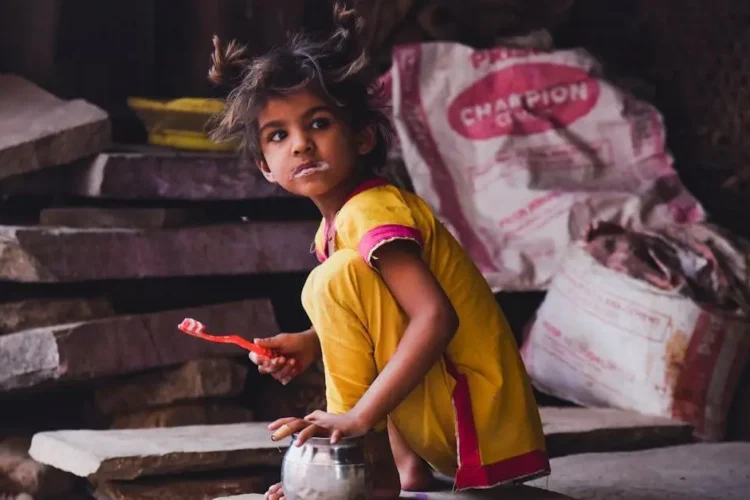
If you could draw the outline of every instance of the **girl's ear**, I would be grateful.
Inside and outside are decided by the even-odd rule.
[[[272,183],[276,183],[275,177],[269,168],[265,160],[256,160],[256,164],[259,169],[262,173],[268,182]]]
[[[374,149],[377,141],[375,127],[371,125],[361,130],[356,136],[357,146],[357,153],[361,156],[367,155],[369,153]]]

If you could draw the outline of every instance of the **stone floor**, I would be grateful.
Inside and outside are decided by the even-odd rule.
[[[483,499],[514,500],[519,499],[538,500],[550,500],[570,498],[584,500],[743,500],[750,498],[750,443],[701,443],[630,452],[580,454],[552,459],[552,476],[535,481],[524,487],[465,492],[452,492],[448,489],[444,491],[424,493],[404,493],[401,497],[421,500],[460,500]],[[236,500],[260,500],[264,495],[254,494],[226,498]]]
[[[707,443],[685,445],[640,451],[611,453],[592,453],[562,457],[552,460],[552,473],[550,477],[533,482],[535,486],[562,493],[579,500],[744,500],[750,498],[750,443]]]
[[[500,490],[489,490],[466,492],[459,492],[443,491],[424,493],[403,493],[400,498],[406,499],[423,500],[461,500],[484,499],[511,500],[569,500],[570,497],[554,492],[532,487],[524,486],[508,488]],[[250,494],[244,495],[225,497],[216,500],[261,500],[265,497],[261,494]]]
[[[442,490],[422,493],[404,493],[401,497],[421,500],[482,499],[487,498],[545,500],[572,498],[585,500],[614,499],[643,500],[743,500],[750,497],[750,443],[695,443],[689,426],[621,411],[569,408],[544,408],[541,413],[553,470],[550,476],[519,487],[463,492],[452,492],[453,480],[445,477]],[[149,498],[195,500],[262,491],[274,480],[289,439],[272,443],[265,422],[210,426],[191,426],[159,429],[50,431],[35,434],[28,454],[40,463],[88,480],[102,494],[122,500]],[[238,500],[263,498],[257,494],[234,497]],[[239,470],[245,471],[237,477],[231,474]],[[269,469],[274,475],[266,477]],[[167,498],[162,492],[171,492]]]

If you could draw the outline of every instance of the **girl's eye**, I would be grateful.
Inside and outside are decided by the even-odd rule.
[[[283,131],[276,131],[269,135],[268,138],[269,142],[277,142],[282,140],[287,137],[287,133]]]
[[[323,129],[327,128],[330,124],[330,120],[327,118],[318,118],[314,120],[313,120],[311,124],[311,128],[316,129]]]

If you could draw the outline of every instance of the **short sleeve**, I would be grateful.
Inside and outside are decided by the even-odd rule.
[[[390,242],[397,240],[405,240],[412,241],[421,247],[423,246],[423,234],[416,222],[411,208],[396,189],[390,186],[371,189],[361,193],[347,204],[345,213],[336,229],[346,246],[356,250],[369,265],[373,266],[374,253],[377,249]]]
[[[315,234],[314,239],[311,245],[311,252],[314,253],[318,261],[321,263],[325,261],[325,254],[324,250],[325,242],[325,221],[321,221],[318,229]]]

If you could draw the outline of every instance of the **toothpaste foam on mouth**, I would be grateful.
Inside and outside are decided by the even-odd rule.
[[[293,175],[294,178],[297,178],[305,176],[317,171],[325,170],[329,168],[329,164],[326,162],[317,162],[301,170],[296,171]]]

